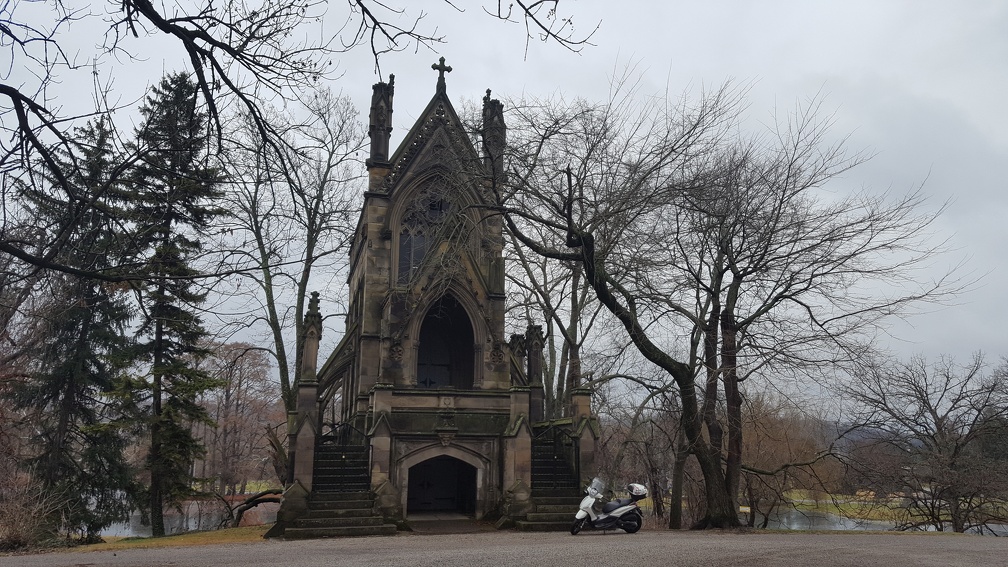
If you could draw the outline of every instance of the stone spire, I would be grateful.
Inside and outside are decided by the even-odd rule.
[[[482,131],[483,143],[484,165],[488,174],[497,182],[502,182],[504,178],[504,152],[506,144],[506,127],[503,115],[503,105],[499,99],[491,99],[491,90],[487,89],[483,102],[483,127]]]
[[[320,339],[322,328],[322,318],[319,307],[319,292],[312,292],[307,311],[304,317],[304,345],[299,376],[301,384],[314,384],[317,380],[317,362]]]
[[[446,91],[445,72],[452,72],[452,66],[445,66],[445,57],[440,57],[438,64],[432,64],[432,69],[438,71],[439,75],[436,88],[438,93],[443,93]]]
[[[368,133],[371,141],[370,156],[366,161],[367,167],[378,166],[389,166],[389,152],[390,136],[392,129],[392,121],[394,86],[394,75],[390,75],[389,83],[379,82],[373,86],[373,93],[369,117],[369,129]]]

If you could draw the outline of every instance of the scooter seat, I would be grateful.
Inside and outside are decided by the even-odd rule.
[[[609,513],[619,508],[633,503],[633,501],[630,497],[625,499],[618,499],[604,504],[602,508],[602,513]]]

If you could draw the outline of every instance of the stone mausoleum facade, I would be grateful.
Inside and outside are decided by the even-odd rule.
[[[503,180],[506,132],[502,103],[487,92],[483,102],[481,148],[476,151],[446,93],[445,73],[451,70],[442,60],[432,68],[438,72],[435,94],[394,153],[389,153],[395,78],[374,85],[369,121],[370,156],[367,160],[368,186],[350,253],[349,306],[344,335],[333,353],[316,369],[321,320],[315,300],[306,319],[308,331],[296,413],[291,415],[291,482],[285,493],[281,518],[296,519],[318,493],[361,489],[371,491],[377,514],[394,521],[417,513],[450,511],[480,518],[522,519],[534,507],[536,495],[558,490],[577,490],[583,477],[590,476],[597,430],[587,389],[573,391],[565,420],[543,420],[542,352],[543,338],[540,326],[530,325],[525,333],[506,338],[504,321],[506,301],[501,218],[496,207],[495,186]],[[340,472],[329,465],[357,460]],[[354,458],[352,448],[363,448]]]

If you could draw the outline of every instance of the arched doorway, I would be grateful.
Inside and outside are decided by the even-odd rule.
[[[417,386],[424,388],[441,388],[472,389],[474,380],[474,336],[472,324],[465,310],[454,297],[449,294],[436,301],[427,312],[420,329],[417,359]]]
[[[475,467],[451,456],[443,455],[419,463],[410,468],[408,474],[407,503],[407,514],[431,512],[457,512],[469,515],[474,514],[476,509],[476,497],[477,471]]]

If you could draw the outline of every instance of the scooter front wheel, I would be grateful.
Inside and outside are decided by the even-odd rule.
[[[584,526],[586,522],[587,518],[581,518],[575,520],[572,525],[570,531],[571,535],[575,535],[579,533]]]

